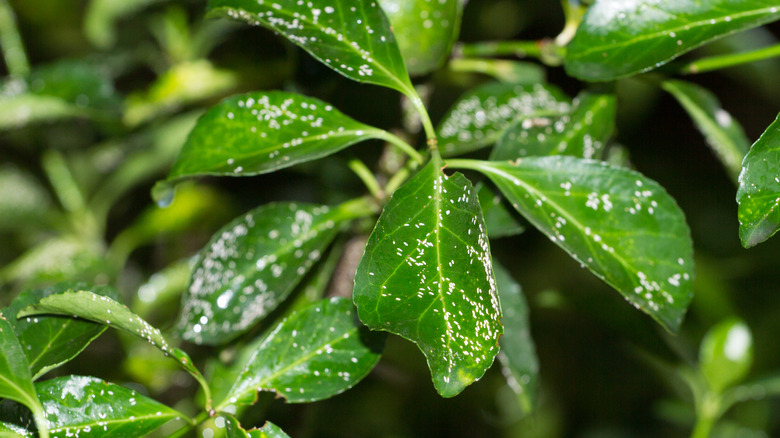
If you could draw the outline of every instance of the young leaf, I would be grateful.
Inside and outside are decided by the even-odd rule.
[[[281,322],[268,334],[244,367],[243,371],[231,389],[228,396],[217,409],[220,410],[229,405],[254,403],[256,392],[263,390],[274,391],[291,403],[310,402],[327,398],[349,389],[362,379],[378,363],[385,336],[369,332],[356,321],[353,304],[348,300],[341,298],[331,298],[313,304],[302,310],[295,312]]]
[[[509,272],[499,264],[494,264],[496,283],[503,313],[502,324],[504,328],[504,334],[500,339],[501,350],[498,357],[502,365],[502,370],[511,389],[517,394],[520,406],[524,413],[530,413],[534,408],[536,401],[536,396],[539,366],[528,320],[528,307],[520,286],[511,276]]]
[[[77,317],[122,330],[142,338],[176,360],[179,365],[194,377],[207,393],[207,404],[210,403],[206,381],[185,352],[177,348],[171,348],[158,329],[130,311],[127,307],[111,298],[86,291],[69,291],[43,298],[36,304],[29,306],[18,313],[18,317],[46,314],[60,315]]]
[[[751,332],[744,322],[735,318],[731,318],[721,322],[709,330],[702,341],[699,353],[699,367],[712,391],[719,393],[742,380],[749,371],[753,358],[753,345]]]
[[[572,113],[553,118],[527,119],[515,123],[508,128],[499,139],[489,158],[497,161],[514,159],[527,156],[568,155],[585,158],[599,158],[608,140],[614,131],[616,112],[616,96],[610,93],[584,92],[575,100]]]
[[[499,195],[495,193],[493,189],[482,183],[478,183],[475,188],[484,219],[487,233],[489,238],[498,238],[511,236],[519,234],[525,231],[525,227],[517,215],[518,214],[506,208],[504,199]]]
[[[92,290],[97,294],[117,299],[116,291],[108,287],[92,287],[84,283],[67,282],[40,289],[29,290],[21,293],[13,300],[7,310],[7,314],[12,317],[11,322],[27,357],[32,375],[34,380],[51,370],[69,361],[75,357],[105,330],[105,326],[86,321],[70,318],[50,316],[28,317],[16,320],[16,315],[23,309],[38,302],[43,298],[71,289]]]
[[[444,117],[437,131],[442,154],[450,156],[467,153],[492,144],[498,140],[505,130],[513,124],[522,122],[533,123],[538,120],[545,120],[568,113],[570,109],[569,99],[553,86],[541,84],[526,85],[502,83],[491,83],[479,87],[467,93],[458,100]]]
[[[171,408],[132,390],[91,377],[76,376],[70,375],[37,383],[36,388],[47,415],[53,437],[77,436],[81,438],[97,437],[102,438],[119,438],[142,437],[171,420],[186,417]]]
[[[616,0],[597,0],[588,10],[566,52],[565,67],[569,74],[580,79],[592,81],[606,81],[647,71],[660,66],[681,55],[712,40],[737,32],[762,25],[780,18],[780,7],[775,0],[712,0],[695,2],[674,0],[659,0],[652,2]]]
[[[674,332],[678,329],[692,296],[691,288],[693,273],[692,244],[690,233],[682,211],[660,185],[638,173],[627,169],[610,167],[606,163],[563,156],[548,157],[530,157],[511,162],[494,162],[463,160],[453,160],[447,164],[480,171],[488,176],[521,214],[573,257],[622,294],[627,300],[650,315],[668,330]]]
[[[199,175],[253,175],[271,172],[303,162],[315,160],[339,151],[353,144],[372,138],[387,138],[390,134],[382,130],[357,122],[326,103],[314,98],[283,92],[256,92],[226,98],[200,118],[188,138],[168,177],[168,182]]]
[[[0,313],[0,399],[9,399],[23,404],[36,414],[36,424],[43,420],[43,411],[35,390],[26,357],[10,323]]]
[[[662,88],[674,96],[692,118],[698,128],[704,135],[709,144],[732,177],[736,180],[741,170],[741,164],[750,147],[750,143],[739,123],[734,120],[721,106],[716,96],[706,89],[695,84],[678,80],[668,80],[662,83]]]
[[[492,363],[498,351],[498,339],[502,332],[499,320],[501,316],[492,268],[487,234],[476,194],[469,180],[459,173],[447,178],[441,170],[441,161],[435,158],[395,192],[383,211],[370,237],[355,276],[354,300],[361,320],[372,329],[388,331],[415,342],[426,356],[435,388],[443,397],[452,397],[483,375]]]
[[[780,159],[780,116],[773,122],[750,149],[742,163],[742,171],[739,177],[739,186],[736,198],[738,203],[739,233],[742,245],[747,248],[754,246],[766,240],[776,233],[780,225],[780,181],[777,170]]]
[[[209,0],[210,15],[228,16],[255,25],[261,25],[279,33],[308,52],[329,67],[348,78],[361,82],[388,87],[415,98],[416,94],[410,80],[399,49],[386,17],[377,2],[360,0],[307,1],[289,0],[261,1],[253,0]]]
[[[283,430],[274,424],[269,421],[259,430],[253,430],[249,431],[250,438],[291,438]]]
[[[274,203],[263,206],[237,218],[217,232],[210,243],[206,245],[194,269],[190,284],[183,298],[179,325],[183,338],[201,344],[214,344],[226,342],[247,330],[274,309],[284,300],[325,250],[344,223],[363,213],[351,210],[352,202],[332,209],[326,206],[295,203]]]
[[[458,36],[462,11],[461,0],[440,0],[436,1],[414,0],[378,0],[388,18],[402,55],[410,74],[415,75],[421,75],[429,73],[438,68],[448,57],[453,44]]]

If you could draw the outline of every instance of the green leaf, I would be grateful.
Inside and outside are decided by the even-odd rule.
[[[320,205],[296,203],[274,203],[262,206],[239,217],[218,231],[202,251],[194,269],[191,282],[183,299],[179,325],[183,338],[201,344],[214,344],[226,342],[247,330],[273,310],[285,299],[326,249],[344,223],[356,217],[356,211],[350,209],[362,201],[346,203],[334,208]]]
[[[776,233],[780,225],[780,181],[777,170],[780,160],[780,114],[777,119],[773,122],[750,149],[742,163],[742,171],[739,177],[739,186],[736,197],[738,205],[739,233],[742,245],[747,248],[754,246],[766,240]]]
[[[87,8],[84,20],[84,32],[90,42],[99,48],[106,49],[114,45],[116,38],[116,22],[120,19],[136,12],[151,4],[160,0],[91,0]]]
[[[469,180],[459,173],[447,178],[440,169],[442,163],[434,157],[432,161],[396,191],[384,209],[370,237],[355,276],[354,300],[361,320],[373,330],[385,330],[415,342],[426,356],[435,388],[443,397],[452,397],[483,375],[492,363],[498,351],[498,338],[501,334],[500,313],[485,226],[476,194]]]
[[[387,19],[378,4],[374,1],[352,0],[340,0],[328,1],[320,0],[304,2],[297,0],[258,1],[254,0],[209,0],[210,15],[228,16],[255,25],[261,25],[279,33],[308,52],[329,67],[348,78],[358,81],[392,88],[413,98],[417,95],[410,80],[399,49]]]
[[[570,109],[569,99],[553,86],[541,84],[528,85],[500,83],[489,83],[468,92],[458,100],[444,117],[437,130],[441,152],[449,156],[467,153],[495,143],[512,124],[525,122],[532,124],[535,120],[558,116],[568,113]]]
[[[735,318],[730,318],[719,323],[708,331],[701,343],[699,354],[699,367],[712,391],[719,393],[736,383],[739,383],[747,374],[753,361],[753,342],[750,330],[744,322]]]
[[[160,331],[132,312],[127,307],[111,298],[86,291],[69,291],[44,297],[36,304],[29,306],[18,313],[18,317],[49,314],[77,317],[119,329],[139,337],[145,340],[159,349],[167,356],[172,357],[182,368],[193,376],[208,393],[206,381],[185,352],[177,348],[170,347]]]
[[[48,193],[41,183],[31,174],[10,164],[5,164],[0,167],[0,230],[13,230],[26,226],[44,223],[47,215],[51,214],[52,206],[51,199]],[[0,114],[0,119],[4,118]]]
[[[436,1],[416,0],[379,0],[380,5],[387,16],[409,73],[413,75],[421,75],[429,73],[440,67],[449,56],[452,46],[458,37],[462,11],[461,0],[440,0]]]
[[[254,403],[257,391],[265,390],[274,391],[291,403],[302,403],[325,399],[349,389],[362,379],[378,363],[385,336],[369,332],[356,321],[353,304],[345,298],[331,298],[313,304],[302,310],[293,313],[276,326],[264,339],[245,366],[243,371],[231,389],[229,395],[217,409],[222,409],[229,405]]]
[[[520,234],[525,231],[525,227],[515,212],[508,209],[505,205],[505,201],[501,195],[495,193],[493,189],[482,183],[478,183],[475,187],[477,195],[484,219],[488,236],[491,239],[511,236]]]
[[[40,420],[43,411],[35,390],[26,357],[9,321],[4,318],[3,314],[0,314],[0,399],[9,399],[21,403],[37,414],[36,423]]]
[[[24,94],[24,95],[10,97],[0,99],[0,130],[6,130],[25,126],[30,124],[52,120],[81,117],[87,117],[87,111],[74,106],[55,97]]]
[[[775,0],[713,0],[694,2],[671,0],[659,0],[652,2],[616,0],[597,0],[587,11],[574,38],[568,46],[565,59],[566,72],[577,78],[592,81],[606,81],[647,71],[656,68],[681,55],[712,40],[737,32],[762,25],[780,18],[780,8]]]
[[[10,423],[0,422],[0,438],[33,438],[33,433],[19,426]]]
[[[75,357],[95,339],[105,331],[106,327],[95,323],[71,318],[48,316],[28,317],[16,320],[16,316],[20,310],[37,303],[43,298],[71,289],[90,290],[97,294],[117,299],[117,294],[111,287],[92,287],[84,283],[66,282],[40,289],[35,289],[23,292],[16,297],[7,309],[7,313],[11,318],[11,322],[27,357],[33,379],[37,379],[47,372],[69,361]]]
[[[569,254],[618,291],[630,302],[650,315],[668,330],[674,332],[678,329],[692,296],[691,288],[693,273],[692,240],[683,213],[674,201],[659,184],[634,171],[609,166],[602,162],[564,156],[530,157],[511,162],[452,160],[448,165],[473,169],[486,174],[521,214]]]
[[[73,376],[65,376],[37,383],[36,387],[45,410],[51,430],[52,437],[77,436],[81,438],[97,437],[102,438],[121,438],[142,437],[173,419],[187,419],[182,414],[135,391],[93,377]]]
[[[607,141],[614,132],[616,112],[616,96],[610,93],[582,92],[575,101],[571,113],[557,117],[547,118],[525,119],[510,126],[499,139],[490,156],[491,161],[510,160],[527,156],[568,155],[585,158],[600,158]]]
[[[270,422],[266,422],[264,426],[260,429],[255,429],[248,431],[244,430],[236,418],[228,414],[222,414],[221,418],[223,419],[225,430],[225,438],[290,438],[287,434],[283,432],[281,428]],[[218,418],[216,421],[220,421]],[[219,428],[219,423],[217,425]]]
[[[501,265],[494,263],[496,283],[503,313],[502,324],[504,328],[504,333],[500,340],[501,351],[498,356],[504,374],[511,389],[517,394],[521,409],[525,413],[529,413],[535,408],[539,366],[530,329],[528,307],[520,286]]]
[[[372,138],[385,138],[389,136],[387,132],[355,121],[328,104],[317,99],[284,92],[255,92],[228,98],[212,108],[200,118],[192,131],[168,177],[168,182],[199,175],[253,175],[271,172],[303,162],[315,160],[339,151],[353,144]]]
[[[545,69],[540,65],[530,62],[496,59],[486,59],[452,58],[448,64],[448,68],[456,72],[469,72],[486,74],[500,81],[508,83],[529,85],[546,82],[547,78]]]
[[[291,438],[283,430],[274,424],[269,421],[268,420],[261,429],[249,431],[249,436],[252,438]]]
[[[60,235],[42,241],[26,251],[19,257],[4,267],[0,268],[0,278],[5,278],[26,281],[35,284],[63,281],[74,279],[86,279],[98,274],[107,272],[111,270],[104,257],[103,243],[71,235]]]
[[[741,170],[741,164],[750,147],[750,143],[740,124],[733,119],[721,106],[716,96],[706,89],[695,84],[678,80],[668,80],[662,83],[662,88],[674,96],[691,117],[698,128],[706,138],[707,142],[733,178],[736,180]]]

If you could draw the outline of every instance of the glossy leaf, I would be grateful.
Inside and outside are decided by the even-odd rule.
[[[662,83],[663,89],[673,95],[688,113],[711,147],[732,177],[736,180],[741,170],[741,164],[750,147],[750,143],[739,123],[734,120],[729,113],[722,108],[716,96],[706,89],[695,84],[678,80],[669,80]]]
[[[777,171],[780,166],[780,116],[773,122],[750,149],[742,163],[742,171],[739,177],[739,186],[736,198],[738,203],[739,235],[743,246],[747,248],[754,246],[766,240],[776,233],[780,225],[780,178]]]
[[[34,412],[41,412],[42,410],[34,388],[26,357],[9,321],[5,319],[4,315],[0,313],[0,399],[9,399],[20,403],[28,407]]]
[[[735,318],[731,318],[721,322],[709,330],[701,344],[699,354],[699,367],[713,392],[719,393],[736,383],[740,382],[748,373],[752,364],[753,356],[753,342],[750,330],[744,322]]]
[[[169,181],[200,175],[252,175],[270,172],[303,162],[318,159],[336,152],[358,142],[374,138],[385,138],[390,134],[351,119],[328,104],[317,99],[284,92],[255,92],[228,98],[211,109],[199,119],[182,150],[168,177]]]
[[[510,126],[499,139],[490,156],[490,160],[510,160],[527,156],[568,155],[585,158],[600,158],[607,141],[614,132],[616,112],[616,96],[610,93],[584,92],[575,101],[571,113],[557,117],[530,119],[525,119]]]
[[[568,46],[565,59],[566,72],[577,78],[592,81],[605,81],[647,71],[660,66],[681,55],[712,40],[773,21],[780,18],[780,6],[775,0],[713,0],[696,2],[672,0],[637,1],[615,0],[597,0],[587,11],[574,38]]]
[[[524,122],[533,124],[535,120],[558,116],[568,113],[570,109],[569,99],[553,86],[539,84],[529,85],[498,83],[491,83],[479,87],[467,93],[458,100],[444,117],[437,130],[442,154],[450,156],[470,152],[492,144],[498,140],[511,125]]]
[[[462,9],[460,5],[461,0],[439,0],[435,1],[417,0],[379,0],[380,5],[387,16],[409,73],[413,75],[421,75],[429,73],[438,68],[448,58],[453,44],[458,36]]]
[[[308,2],[293,0],[260,1],[252,0],[209,0],[210,15],[228,16],[255,25],[261,25],[279,33],[337,72],[353,80],[393,88],[413,98],[417,95],[412,86],[399,49],[386,17],[376,1],[340,0]]]
[[[270,422],[266,422],[262,428],[258,430],[253,430],[249,431],[250,438],[291,438],[283,430],[274,424]]]
[[[244,430],[236,418],[228,414],[222,414],[221,418],[224,423],[225,433],[225,438],[289,438],[289,436],[283,432],[281,428],[270,422],[266,422],[264,426],[260,429],[253,429],[249,431]],[[219,418],[215,421],[220,421]]]
[[[185,417],[176,411],[135,391],[91,377],[75,376],[70,375],[37,383],[36,388],[41,398],[51,430],[51,438],[70,437],[128,438],[142,437],[171,420]]]
[[[484,219],[487,233],[489,238],[498,238],[516,235],[524,232],[525,227],[517,215],[517,213],[506,207],[506,203],[502,196],[498,194],[490,187],[479,182],[475,187],[477,195]]]
[[[2,422],[0,420],[0,438],[33,438],[33,433],[19,426],[13,424]]]
[[[342,224],[356,216],[347,203],[335,208],[319,205],[295,203],[272,203],[253,210],[237,218],[218,231],[202,251],[183,299],[179,325],[183,338],[197,343],[212,344],[226,342],[244,332],[278,306],[290,293],[326,249],[337,233]]]
[[[674,201],[659,184],[634,171],[609,166],[605,163],[563,156],[526,158],[511,162],[491,162],[464,160],[463,167],[480,171],[487,175],[520,213],[554,242],[599,277],[619,291],[630,302],[650,315],[668,330],[675,332],[679,327],[692,296],[691,288],[693,273],[692,240],[683,213]]]
[[[325,399],[349,389],[362,379],[378,363],[385,336],[368,332],[355,318],[353,305],[348,299],[330,298],[313,304],[302,310],[295,312],[281,322],[268,334],[248,361],[220,408],[230,405],[254,403],[257,391],[274,391],[291,403],[302,403]]]
[[[502,332],[499,320],[501,316],[494,280],[486,231],[476,193],[469,180],[459,173],[447,178],[441,171],[441,163],[434,159],[393,194],[370,237],[355,276],[354,300],[361,320],[373,330],[385,330],[415,342],[426,356],[435,388],[442,396],[451,397],[482,376],[492,363],[498,351],[498,338]]]
[[[141,318],[130,311],[127,307],[111,298],[86,291],[70,291],[45,297],[36,304],[27,307],[18,313],[18,317],[46,314],[50,314],[76,317],[116,328],[140,337],[156,347],[165,354],[175,359],[180,366],[194,377],[204,388],[207,386],[205,380],[185,352],[177,348],[170,347],[160,331]]]
[[[11,322],[27,357],[30,369],[35,380],[47,372],[69,361],[75,357],[105,330],[105,326],[86,321],[65,317],[46,316],[26,317],[19,319],[15,318],[19,311],[38,302],[43,298],[71,289],[90,290],[97,294],[117,299],[116,291],[108,287],[92,287],[84,283],[67,282],[44,288],[31,290],[23,292],[14,299],[7,310],[7,314],[12,317]]]
[[[494,264],[497,289],[499,296],[503,315],[502,322],[504,333],[500,340],[501,350],[498,357],[502,365],[502,371],[511,389],[517,394],[520,406],[524,413],[529,413],[535,408],[539,366],[530,329],[528,307],[520,286],[511,276],[509,272],[500,265]]]

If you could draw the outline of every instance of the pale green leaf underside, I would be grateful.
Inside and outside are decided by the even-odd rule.
[[[442,396],[451,397],[482,376],[492,363],[498,351],[498,338],[502,332],[499,320],[501,315],[497,296],[485,226],[475,191],[468,180],[460,173],[446,178],[435,159],[396,191],[384,209],[370,237],[355,276],[354,300],[361,320],[372,329],[388,331],[415,342],[427,358],[434,385]]]
[[[688,113],[730,175],[736,180],[741,170],[741,164],[744,157],[750,147],[750,143],[739,123],[734,120],[729,113],[722,108],[716,96],[706,89],[695,84],[678,80],[668,80],[662,83],[663,89],[673,95]]]
[[[706,1],[676,0],[597,0],[588,10],[574,38],[568,46],[565,61],[565,68],[569,74],[580,79],[592,81],[605,81],[647,71],[660,66],[684,53],[715,39],[780,19],[780,5],[774,0],[710,0]]]
[[[743,247],[751,247],[766,240],[776,233],[780,225],[780,166],[780,114],[755,143],[745,157],[742,163],[742,171],[739,177],[739,187],[737,192],[738,216],[740,225],[739,232]]]
[[[526,158],[511,162],[486,162],[472,161],[464,166],[483,172],[490,178],[521,214],[556,243],[595,274],[619,291],[627,300],[650,315],[671,332],[678,329],[692,296],[691,288],[693,273],[692,243],[689,230],[682,211],[659,184],[634,171],[609,166],[605,163],[563,156]]]
[[[346,298],[331,298],[320,301],[292,314],[276,326],[264,339],[250,358],[221,406],[253,403],[257,391],[274,391],[291,403],[310,402],[327,398],[349,389],[362,379],[378,362],[384,339],[382,335],[368,332],[355,318],[353,304]]]
[[[439,145],[443,155],[452,156],[467,153],[490,145],[496,142],[509,127],[516,123],[524,123],[533,124],[536,119],[559,116],[568,113],[570,109],[570,100],[554,86],[539,84],[527,85],[503,83],[489,83],[468,92],[457,101],[444,117],[437,130]]]
[[[392,88],[414,98],[415,94],[399,49],[387,19],[375,0],[320,0],[310,1],[288,0],[210,0],[209,7],[211,13],[230,17],[274,30],[305,50],[332,69],[353,80]]]
[[[92,377],[74,376],[70,375],[40,382],[36,386],[50,426],[50,437],[55,438],[73,437],[88,438],[123,438],[142,437],[174,418],[187,418],[176,411],[135,391]]]

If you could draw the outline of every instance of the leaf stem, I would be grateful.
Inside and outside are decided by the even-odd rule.
[[[423,160],[422,155],[410,145],[402,139],[395,135],[387,131],[379,130],[378,137],[396,146],[397,147],[415,161],[422,164]],[[423,111],[425,111],[425,116],[421,113],[421,117],[423,117],[423,123],[425,123],[426,117],[430,125],[430,120],[427,116],[427,112],[423,106]],[[426,136],[429,130],[426,127]],[[419,108],[416,107],[419,113]],[[413,100],[415,99],[411,98],[409,99]],[[431,129],[432,131],[432,124]]]
[[[13,76],[24,76],[29,73],[30,67],[25,50],[16,22],[15,16],[7,0],[0,0],[0,44],[9,74]]]
[[[414,88],[411,88],[405,93],[410,100],[413,106],[420,116],[421,120],[426,136],[429,148],[433,149],[437,148],[437,141],[436,132],[431,121],[429,114],[422,99]],[[422,163],[422,158],[418,153],[419,163]]]
[[[40,404],[36,398],[35,403],[30,403],[30,406],[29,406],[33,413],[34,419],[38,432],[40,438],[49,438],[49,433],[48,422]]]
[[[446,166],[452,168],[456,168],[474,170],[478,171],[482,168],[480,166],[481,160],[466,159],[447,159],[445,162]]]
[[[80,211],[84,209],[86,204],[80,189],[73,177],[62,154],[58,151],[54,150],[50,150],[43,156],[42,163],[43,168],[61,204],[67,211],[72,212]]]
[[[379,183],[376,178],[363,162],[358,159],[351,159],[348,164],[349,168],[359,177],[368,189],[372,196],[378,199],[382,199],[384,195]]]
[[[196,427],[211,417],[208,411],[204,411],[194,418],[190,424],[186,424],[176,431],[169,435],[169,438],[179,438],[186,435],[192,428]]]
[[[562,7],[566,18],[564,28],[561,32],[555,39],[555,43],[559,46],[566,46],[574,36],[581,22],[587,8],[580,4],[579,0],[561,0]]]
[[[709,392],[704,395],[701,403],[697,407],[697,420],[691,435],[691,438],[708,438],[719,416],[719,395]]]
[[[744,64],[780,56],[780,44],[775,45],[747,52],[735,53],[710,57],[693,61],[685,65],[680,68],[680,73],[685,74],[697,74]]]
[[[456,56],[477,57],[514,56],[521,58],[530,57],[538,59],[547,66],[559,66],[562,64],[566,48],[551,39],[543,39],[535,41],[507,41],[485,42],[469,44],[464,44],[457,46],[455,50]],[[568,36],[564,35],[563,39]]]

